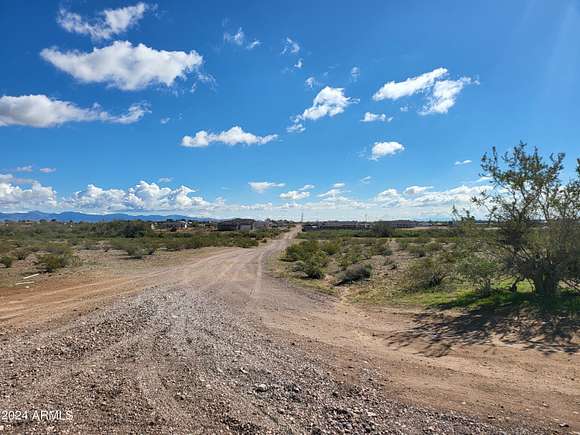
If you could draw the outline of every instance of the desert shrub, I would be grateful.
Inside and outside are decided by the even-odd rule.
[[[328,255],[333,255],[337,254],[340,250],[341,245],[340,241],[336,240],[334,241],[327,240],[329,241],[322,242],[320,245],[320,249],[326,253]]]
[[[477,286],[478,291],[484,294],[488,294],[491,292],[493,280],[499,276],[500,272],[500,264],[499,264],[491,258],[485,258],[477,254],[473,254],[467,256],[458,262],[457,267],[457,272],[462,276]]]
[[[370,278],[372,271],[372,266],[369,264],[358,263],[360,264],[354,264],[349,266],[342,272],[338,276],[339,283],[349,283],[361,280]]]
[[[395,231],[391,225],[387,222],[379,221],[373,224],[372,229],[372,233],[377,237],[394,237],[395,235]]]
[[[386,243],[380,240],[376,240],[370,248],[372,255],[377,255],[388,256],[392,255],[393,252],[388,243]]]
[[[415,261],[410,267],[407,274],[408,285],[407,286],[407,290],[412,291],[419,291],[429,289],[433,289],[441,285],[450,273],[450,267],[448,263],[437,258],[433,257],[429,257]]]
[[[4,256],[0,258],[0,264],[2,264],[6,267],[4,268],[10,268],[12,265],[14,259],[10,256]]]
[[[408,252],[418,257],[424,257],[427,255],[427,251],[425,247],[425,246],[417,244],[412,244],[407,248]]]
[[[403,250],[407,250],[409,246],[410,243],[409,240],[405,239],[398,239],[397,242],[399,249]]]
[[[52,254],[63,256],[70,256],[72,255],[72,251],[70,247],[68,244],[62,243],[50,243],[41,247],[41,250],[46,252]]]
[[[99,248],[99,246],[97,242],[93,240],[85,240],[82,245],[83,249],[88,250],[98,250]]]
[[[19,260],[24,260],[32,253],[32,249],[26,247],[22,247],[15,250],[14,253],[15,257]]]
[[[300,260],[296,263],[295,270],[304,273],[308,278],[315,279],[319,279],[324,277],[324,270],[328,262],[326,254],[322,251],[317,251]]]
[[[46,272],[53,272],[58,269],[63,268],[70,264],[71,260],[70,256],[59,254],[45,254],[38,257],[37,263],[43,267]]]
[[[424,248],[428,253],[432,253],[440,251],[443,249],[443,244],[437,241],[432,241],[425,244]]]
[[[320,250],[320,244],[315,240],[310,240],[289,246],[285,251],[284,259],[287,261],[297,261],[304,260]]]

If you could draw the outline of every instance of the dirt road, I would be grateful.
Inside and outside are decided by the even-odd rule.
[[[577,349],[542,343],[508,343],[490,336],[489,342],[458,336],[435,320],[426,320],[411,312],[391,310],[363,310],[309,290],[297,288],[267,275],[268,259],[288,244],[294,232],[254,249],[217,249],[206,251],[182,264],[137,272],[128,270],[126,276],[75,285],[64,283],[57,289],[0,293],[0,430],[10,432],[112,433],[557,433],[580,431],[580,397]]]

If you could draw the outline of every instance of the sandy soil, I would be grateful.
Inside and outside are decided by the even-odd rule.
[[[253,249],[227,248],[160,254],[140,262],[110,258],[110,262],[38,280],[32,286],[0,288],[0,430],[11,432],[112,433],[140,432],[165,433],[580,433],[580,392],[577,335],[562,341],[533,334],[524,340],[504,329],[477,328],[478,322],[460,315],[440,315],[397,309],[364,309],[269,276],[267,260],[288,245],[292,234]],[[69,411],[58,418],[40,417],[34,410]],[[18,420],[2,411],[29,411]]]

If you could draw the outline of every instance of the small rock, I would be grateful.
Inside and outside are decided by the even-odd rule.
[[[564,422],[562,423],[560,423],[559,426],[563,428],[569,427],[569,424]]]
[[[268,389],[267,385],[262,383],[256,385],[255,390],[258,392],[266,392]]]

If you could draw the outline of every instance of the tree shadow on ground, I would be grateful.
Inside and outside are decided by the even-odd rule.
[[[396,333],[386,337],[388,344],[398,348],[418,344],[422,347],[421,354],[437,357],[447,355],[453,347],[473,345],[493,344],[498,341],[524,349],[535,349],[547,354],[558,352],[574,354],[580,351],[579,332],[580,322],[578,316],[578,294],[564,294],[557,299],[549,300],[541,299],[531,293],[513,293],[501,291],[483,298],[474,294],[469,293],[450,302],[433,306],[428,311],[415,315],[415,326],[408,330]],[[451,308],[465,308],[459,313],[441,312]]]

